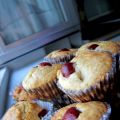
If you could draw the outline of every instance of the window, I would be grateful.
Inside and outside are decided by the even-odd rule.
[[[10,60],[11,60],[35,49],[43,46],[67,34],[75,31],[79,29],[79,21],[76,8],[75,0],[10,0],[12,1],[6,0],[7,1],[1,0],[0,5],[0,64],[3,64]]]

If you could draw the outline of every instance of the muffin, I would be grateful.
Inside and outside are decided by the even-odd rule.
[[[116,77],[116,59],[113,57],[112,57],[110,53],[105,52],[87,51],[82,51],[79,55],[79,56],[74,57],[74,59],[69,63],[63,64],[61,68],[62,69],[58,71],[57,76],[58,77],[57,86],[73,100],[76,102],[76,101],[81,102],[83,102],[95,100],[103,100],[110,95],[111,95],[111,91],[115,89],[114,88]]]
[[[58,110],[54,115],[51,120],[108,120],[110,116],[111,110],[110,106],[108,104],[96,101],[92,101],[92,102],[81,103],[77,103],[69,105]]]
[[[57,50],[50,53],[44,58],[44,60],[49,62],[52,63],[64,63],[68,62],[74,57],[77,50],[78,49],[72,49],[62,48],[64,49]]]
[[[76,54],[77,57],[81,51],[100,51],[98,52],[102,51],[106,51],[109,52],[116,57],[116,63],[117,61],[116,67],[118,71],[119,68],[118,67],[120,63],[119,60],[120,62],[119,58],[120,54],[120,47],[116,42],[110,41],[97,41],[99,42],[94,42],[88,43],[84,45],[79,48],[77,53]]]
[[[76,56],[78,56],[80,51],[100,51],[98,52],[103,51],[109,52],[116,57],[116,58],[119,63],[120,49],[120,42],[108,41],[99,41],[95,42],[91,42],[84,45],[79,48],[77,54],[76,52]]]
[[[76,55],[80,55],[78,54],[82,51],[100,51],[98,52],[104,51],[109,52],[113,55],[115,56],[116,60],[116,71],[117,71],[116,75],[117,77],[115,78],[119,79],[115,82],[117,82],[116,85],[118,84],[119,85],[120,84],[120,80],[119,82],[120,76],[119,77],[120,71],[120,56],[119,58],[120,54],[120,47],[119,42],[109,41],[99,41],[95,42],[91,42],[84,45],[79,48],[77,53],[76,54]],[[120,90],[119,86],[118,86],[116,86],[117,89],[115,90],[119,91],[120,91]]]
[[[38,99],[50,101],[53,101],[56,105],[59,104],[63,104],[63,96],[64,98],[63,92],[60,91],[56,85],[57,75],[57,71],[61,68],[61,64],[51,64],[47,62],[42,62],[44,63],[40,63],[37,67],[33,68],[32,69],[27,75],[23,81],[22,80],[22,85],[27,92],[29,92],[29,94],[34,94],[39,97],[38,98]]]
[[[77,53],[75,54],[78,55],[80,54],[78,53],[82,50],[83,51],[105,51],[113,53],[111,54],[116,54],[120,53],[120,46],[116,43],[112,41],[98,41],[96,42],[91,42],[84,45],[79,48]]]
[[[31,94],[24,89],[22,85],[18,86],[17,86],[13,92],[12,96],[14,100],[19,101],[27,101],[25,100],[30,101],[38,99],[38,96],[34,94],[31,93]]]
[[[10,108],[8,110],[3,117],[2,120],[39,120],[47,114],[47,110],[43,108],[41,108],[38,104],[26,101],[23,101],[19,102],[14,105]]]

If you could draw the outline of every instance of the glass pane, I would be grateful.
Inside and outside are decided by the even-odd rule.
[[[58,0],[0,0],[0,34],[4,40],[4,41],[6,45],[14,42],[17,40],[19,40],[33,34],[37,32],[39,32],[53,26],[58,24],[59,23],[64,21],[64,17],[61,10]]]
[[[109,5],[110,1],[108,0],[85,0],[85,10],[88,20],[94,18],[98,18],[96,17],[102,16],[110,12],[111,12],[112,9],[111,8],[110,3]]]

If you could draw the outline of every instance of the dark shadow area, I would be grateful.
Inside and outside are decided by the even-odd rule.
[[[83,40],[90,39],[95,39],[97,38],[105,35],[118,30],[119,28],[120,30],[120,1],[118,0],[103,0],[103,4],[102,2],[100,7],[95,9],[99,11],[102,10],[102,4],[104,7],[104,2],[106,3],[109,9],[108,10],[106,14],[106,12],[107,8],[103,8],[106,9],[102,11],[101,14],[99,12],[98,14],[94,16],[94,6],[92,5],[94,5],[98,6],[97,2],[93,4],[92,1],[91,0],[91,4],[88,4],[87,0],[77,0],[78,9],[80,17],[81,25],[82,38]],[[91,12],[89,12],[89,11],[91,7]],[[100,1],[98,0],[97,0],[95,1]],[[89,16],[92,15],[92,17]]]

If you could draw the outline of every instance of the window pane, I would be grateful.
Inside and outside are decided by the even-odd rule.
[[[85,0],[85,11],[88,19],[95,18],[96,18],[103,15],[108,13],[111,12],[112,9],[111,8],[109,4],[111,2],[108,0]]]
[[[37,32],[39,32],[55,25],[59,24],[59,23],[64,21],[64,17],[61,10],[58,0],[0,0],[0,34],[4,40],[4,41],[6,45],[14,42],[17,40],[19,40],[33,34]]]

